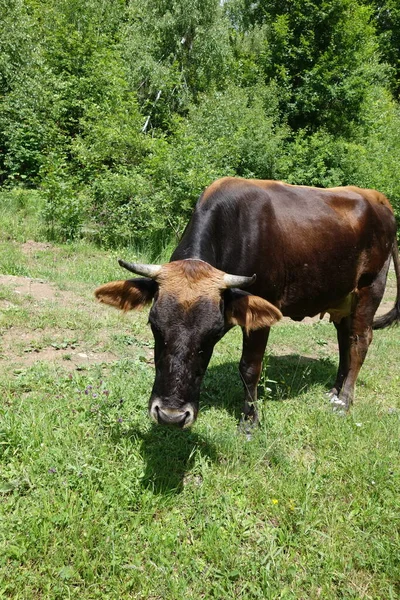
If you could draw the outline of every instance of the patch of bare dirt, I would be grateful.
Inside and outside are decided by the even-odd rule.
[[[111,352],[88,349],[85,343],[76,337],[76,331],[71,331],[68,338],[68,331],[57,335],[50,329],[28,331],[18,327],[12,327],[4,332],[1,338],[1,349],[0,362],[5,361],[12,365],[12,369],[26,368],[39,361],[62,365],[67,369],[82,369],[95,364],[115,362],[119,358]]]
[[[11,364],[13,370],[27,368],[38,362],[45,362],[59,365],[68,370],[81,370],[96,364],[113,363],[119,359],[118,354],[102,349],[101,339],[96,340],[100,349],[92,347],[86,343],[78,330],[65,328],[54,330],[49,327],[42,329],[30,329],[26,327],[13,326],[5,330],[1,336],[0,357],[0,365],[4,368]],[[93,304],[74,292],[61,290],[51,283],[38,279],[7,275],[0,275],[0,283],[7,286],[22,297],[31,298],[38,306],[50,301],[64,307],[70,307],[89,312],[93,311],[94,299]],[[152,362],[152,352],[146,348],[139,351],[145,362]],[[6,310],[17,306],[10,300],[2,299],[0,303],[0,309]],[[133,348],[126,353],[136,352]]]
[[[2,284],[12,288],[15,293],[32,296],[36,300],[56,300],[56,288],[43,280],[26,277],[7,275],[0,275],[0,284]]]
[[[28,367],[38,361],[43,361],[62,365],[66,368],[79,369],[95,364],[117,361],[117,356],[110,352],[88,350],[83,342],[75,339],[76,331],[64,332],[62,336],[49,329],[39,330],[31,330],[13,327],[6,330],[1,337],[1,358],[12,364],[13,368],[19,368]],[[38,304],[49,302],[58,303],[64,307],[68,306],[73,307],[78,306],[84,310],[91,310],[84,298],[72,292],[58,289],[55,285],[40,279],[8,275],[0,275],[0,283],[12,289],[16,294],[31,298]],[[46,248],[51,245],[28,242],[24,245],[27,251]],[[0,304],[0,308],[9,309],[15,306],[12,301],[3,299]]]
[[[4,275],[0,275],[0,285],[4,285],[11,288],[17,294],[23,296],[28,296],[39,302],[51,301],[60,303],[64,306],[76,307],[77,305],[84,306],[85,300],[80,296],[73,292],[65,290],[61,290],[55,285],[44,280],[20,276]]]
[[[28,240],[20,246],[22,253],[29,256],[35,255],[38,252],[42,252],[53,248],[52,244],[43,242],[39,242],[31,240]]]
[[[22,368],[26,368],[38,362],[48,362],[54,364],[62,364],[63,368],[74,370],[76,369],[81,370],[92,365],[106,363],[112,363],[118,359],[114,354],[107,352],[85,352],[81,350],[59,349],[48,347],[29,352],[17,357],[13,357],[13,365],[14,369]]]

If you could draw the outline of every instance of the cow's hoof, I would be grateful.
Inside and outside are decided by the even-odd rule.
[[[334,412],[339,416],[345,416],[348,408],[345,401],[341,400],[336,394],[332,394],[330,397],[330,403]]]
[[[345,401],[341,400],[336,394],[332,394],[330,398],[330,403],[335,407],[346,407],[346,405]]]
[[[243,414],[238,425],[238,432],[245,435],[248,442],[252,439],[254,431],[256,430],[259,424],[258,417],[251,416],[247,416]]]
[[[332,388],[329,392],[326,392],[326,396],[329,400],[329,401],[335,396],[337,397],[339,393],[339,392],[336,388]]]
[[[244,436],[247,442],[248,440],[248,442],[252,441],[254,433],[254,428],[242,427],[244,426],[239,425],[238,430],[238,432],[240,436]]]

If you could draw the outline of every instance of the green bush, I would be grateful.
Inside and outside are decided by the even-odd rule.
[[[329,187],[341,185],[345,185],[352,180],[347,181],[347,174],[344,167],[345,158],[349,149],[347,143],[342,139],[322,130],[309,136],[306,131],[302,130],[295,135],[292,141],[287,143],[285,153],[281,156],[277,170],[279,178],[289,183],[303,185],[308,185],[320,187]]]
[[[47,233],[48,238],[53,241],[66,241],[75,239],[80,237],[87,213],[87,198],[83,193],[78,191],[77,183],[68,171],[68,167],[62,158],[56,157],[50,157],[47,162],[43,178],[44,182],[42,188],[42,192],[45,199],[45,203],[42,211],[42,215]]]
[[[122,174],[109,172],[97,178],[92,187],[91,192],[92,201],[91,216],[95,229],[95,239],[103,245],[107,247],[125,246],[130,245],[137,246],[144,242],[149,242],[153,238],[162,237],[163,233],[168,237],[168,233],[165,229],[166,221],[168,216],[163,209],[162,196],[153,189],[149,180],[137,173]]]
[[[282,152],[287,129],[277,124],[277,95],[274,86],[256,86],[248,90],[232,87],[223,92],[214,91],[202,96],[198,104],[192,103],[186,120],[180,119],[176,123],[174,136],[168,140],[160,139],[153,142],[152,150],[146,160],[144,174],[158,193],[164,211],[169,217],[169,226],[179,235],[185,226],[197,199],[204,189],[216,179],[223,176],[235,176],[269,178],[274,177],[279,156]]]
[[[25,189],[21,187],[16,187],[12,189],[6,189],[0,192],[0,240],[7,240],[11,239],[20,242],[24,242],[31,239],[39,241],[46,239],[46,235],[41,218],[43,208],[45,200],[40,191],[31,189]]]
[[[400,155],[400,109],[398,104],[394,102],[387,91],[381,88],[372,87],[368,97],[362,108],[363,120],[362,128],[358,129],[354,139],[357,144],[355,150],[349,157],[350,161],[348,168],[352,173],[352,183],[366,187],[375,188],[387,195],[393,205],[398,218],[400,218],[400,179],[399,175]]]

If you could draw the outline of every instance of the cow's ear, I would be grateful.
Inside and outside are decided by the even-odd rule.
[[[231,325],[238,325],[244,328],[247,332],[265,327],[270,327],[282,318],[282,314],[278,308],[266,300],[258,296],[249,294],[240,290],[232,290],[226,306],[226,316],[227,322]]]
[[[95,294],[96,298],[101,302],[115,307],[125,311],[136,309],[140,309],[151,302],[158,288],[158,284],[151,279],[143,278],[137,278],[139,279],[111,282],[103,285],[96,289]]]

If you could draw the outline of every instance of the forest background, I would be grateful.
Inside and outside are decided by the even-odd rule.
[[[400,6],[397,0],[224,0],[0,0],[0,181],[4,197],[38,212],[45,237],[58,242],[85,237],[107,248],[131,244],[156,250],[180,235],[200,192],[217,177],[229,175],[282,179],[290,183],[321,186],[354,185],[377,188],[388,196],[400,217],[400,108]]]

